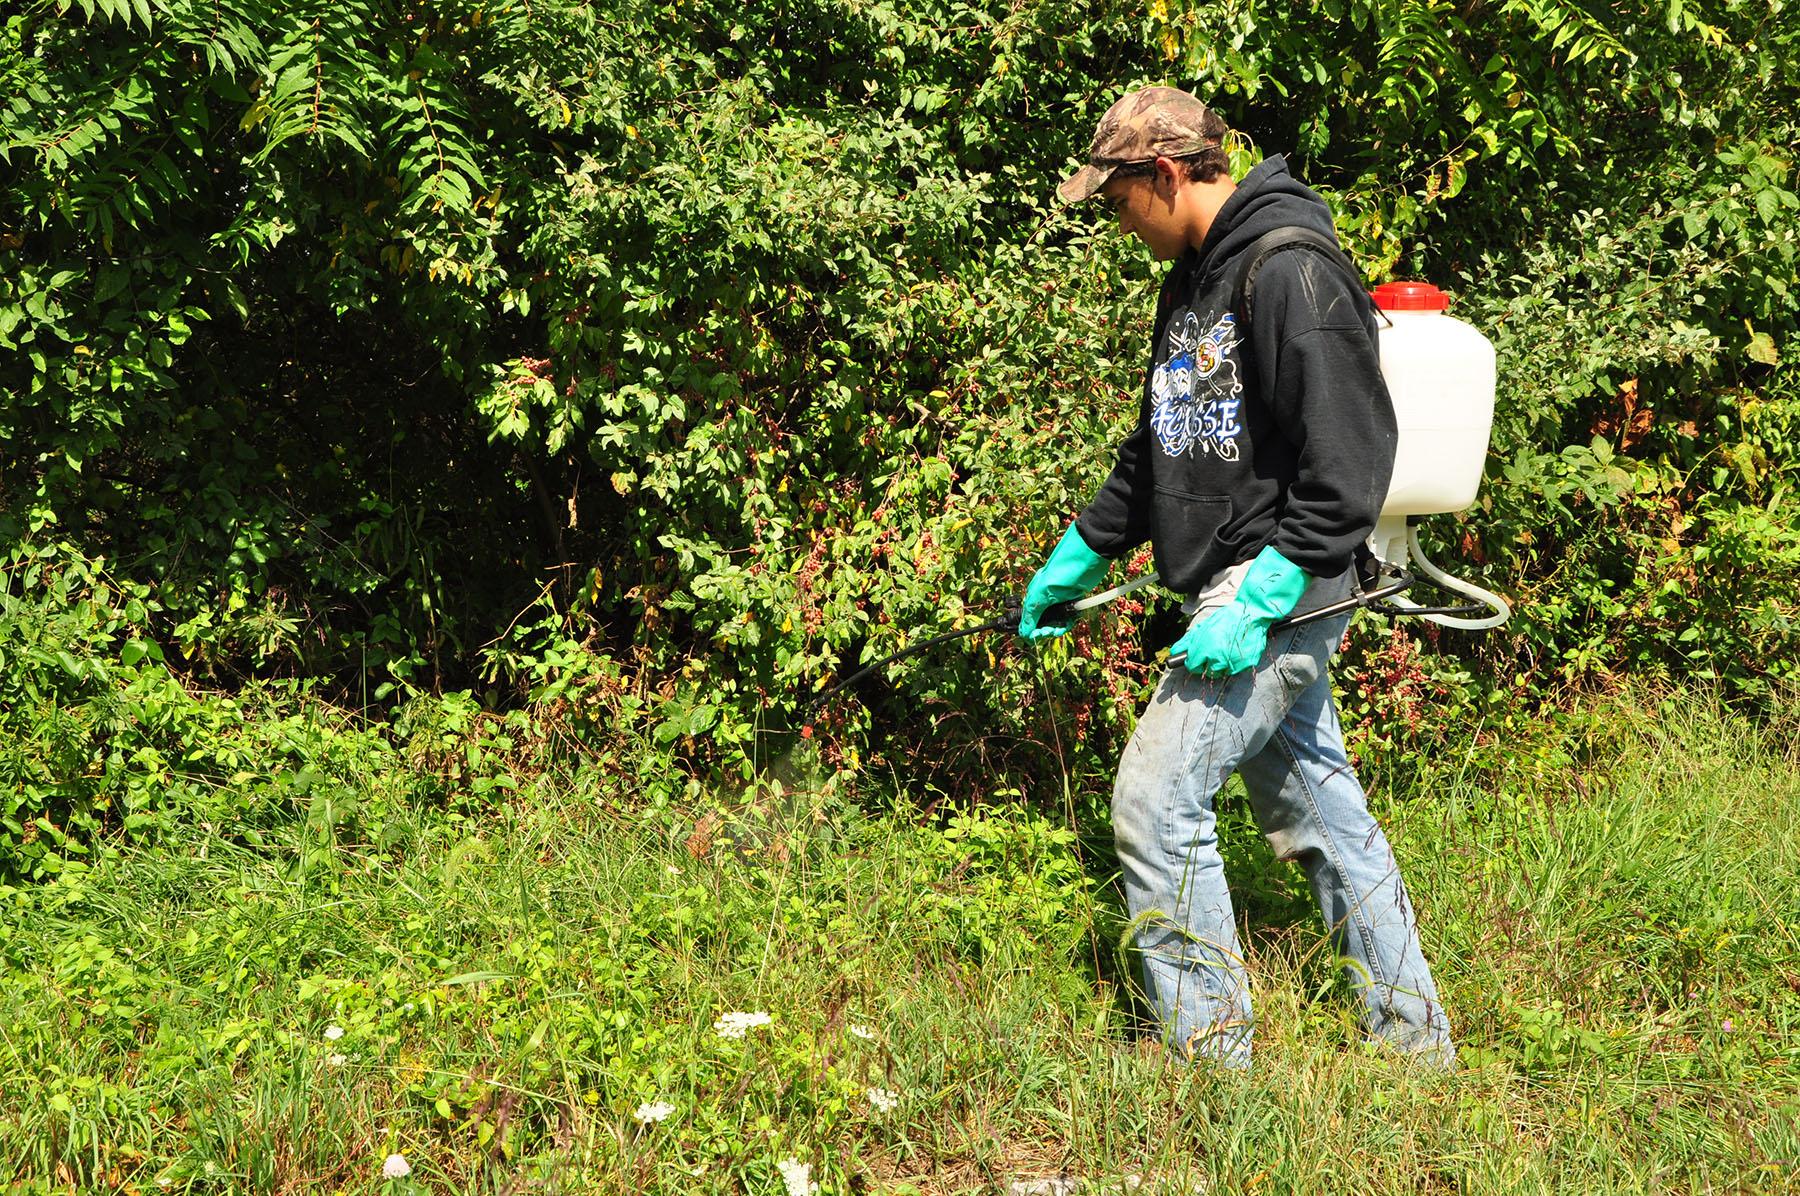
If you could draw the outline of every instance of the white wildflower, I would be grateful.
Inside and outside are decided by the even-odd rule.
[[[411,1168],[405,1157],[401,1154],[396,1153],[388,1156],[384,1161],[382,1168],[382,1174],[384,1178],[393,1179],[408,1177],[411,1172]]]
[[[335,1041],[342,1038],[345,1033],[342,1027],[335,1024],[327,1025],[323,1037],[328,1041]]]
[[[893,1111],[899,1103],[898,1096],[894,1092],[878,1087],[872,1087],[867,1090],[867,1098],[872,1108],[879,1114],[884,1115]]]
[[[870,1026],[859,1024],[851,1024],[846,1031],[853,1037],[864,1040],[874,1040],[876,1036],[875,1032]]]
[[[1013,1181],[1008,1188],[1008,1196],[1076,1196],[1082,1186],[1080,1180],[1073,1177],[1062,1176],[1038,1179]]]
[[[642,1103],[638,1106],[633,1115],[635,1120],[641,1125],[646,1125],[662,1121],[675,1112],[675,1106],[667,1102],[658,1101]]]
[[[347,1057],[341,1053],[333,1053],[327,1057],[326,1061],[328,1066],[333,1067],[342,1067],[347,1061]]]
[[[815,1196],[819,1191],[819,1185],[810,1180],[812,1166],[789,1158],[778,1162],[777,1167],[787,1188],[788,1196]]]
[[[734,1011],[726,1013],[714,1022],[713,1027],[716,1033],[722,1038],[741,1039],[745,1037],[749,1029],[769,1025],[773,1020],[767,1012],[740,1012]]]

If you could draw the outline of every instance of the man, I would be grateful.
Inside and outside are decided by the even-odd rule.
[[[1116,842],[1149,997],[1171,1046],[1182,1053],[1247,1067],[1251,1048],[1251,999],[1216,837],[1215,797],[1233,770],[1243,775],[1256,818],[1279,858],[1298,860],[1361,990],[1370,1038],[1448,1066],[1454,1051],[1395,860],[1349,764],[1326,668],[1349,614],[1271,630],[1277,622],[1346,597],[1354,584],[1353,556],[1373,527],[1389,481],[1396,441],[1395,417],[1377,362],[1373,311],[1358,282],[1329,254],[1301,247],[1262,258],[1248,314],[1233,310],[1239,269],[1252,242],[1273,229],[1296,226],[1335,237],[1328,207],[1275,156],[1233,184],[1222,147],[1226,124],[1193,95],[1156,86],[1127,95],[1104,114],[1085,166],[1058,188],[1064,202],[1101,197],[1159,260],[1174,262],[1161,289],[1139,422],[1120,447],[1115,468],[1028,586],[1019,633],[1031,639],[1068,631],[1040,620],[1047,608],[1096,587],[1113,559],[1150,539],[1163,584],[1187,596],[1192,621],[1121,759],[1112,804]]]

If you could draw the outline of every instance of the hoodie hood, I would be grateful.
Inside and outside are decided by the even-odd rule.
[[[1250,171],[1219,210],[1200,249],[1186,254],[1177,267],[1199,272],[1196,281],[1203,287],[1214,281],[1235,256],[1264,234],[1277,228],[1295,226],[1306,227],[1336,237],[1331,212],[1321,196],[1291,175],[1284,155],[1276,155],[1264,160]]]

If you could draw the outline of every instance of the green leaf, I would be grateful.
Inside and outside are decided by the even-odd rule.
[[[1746,319],[1745,324],[1749,337],[1745,350],[1746,355],[1753,361],[1770,366],[1780,365],[1780,357],[1775,341],[1769,333],[1757,331]]]
[[[492,971],[477,971],[457,975],[441,982],[443,987],[453,987],[493,982],[503,980],[509,980],[514,978],[511,974]]]

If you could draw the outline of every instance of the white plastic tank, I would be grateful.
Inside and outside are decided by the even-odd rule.
[[[1447,315],[1448,297],[1433,285],[1415,282],[1382,284],[1370,295],[1384,316],[1378,337],[1381,366],[1393,402],[1399,432],[1393,477],[1369,545],[1389,567],[1414,569],[1441,589],[1473,599],[1480,605],[1468,613],[1420,613],[1441,626],[1467,630],[1497,627],[1510,617],[1510,605],[1498,594],[1448,574],[1425,558],[1412,517],[1464,510],[1473,504],[1481,481],[1491,431],[1496,387],[1496,351],[1475,327]],[[1404,596],[1391,600],[1399,607],[1417,606]]]
[[[1381,512],[1385,518],[1462,511],[1474,503],[1482,475],[1492,426],[1496,381],[1496,354],[1491,342],[1473,326],[1446,314],[1449,297],[1433,285],[1417,282],[1393,282],[1379,286],[1370,294],[1385,319],[1378,318],[1380,362],[1398,420],[1398,443],[1392,480]]]

